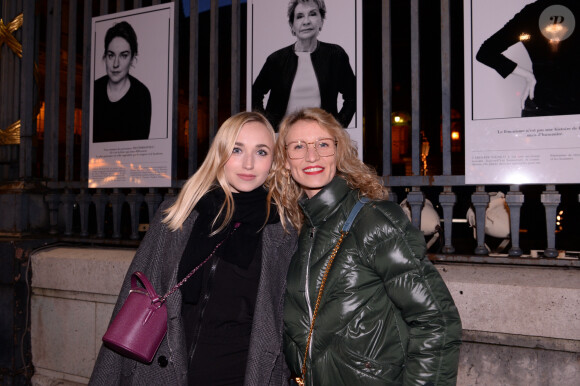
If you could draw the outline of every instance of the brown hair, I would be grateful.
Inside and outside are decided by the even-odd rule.
[[[358,152],[348,134],[331,114],[319,108],[306,108],[295,112],[289,115],[282,121],[277,141],[272,172],[269,178],[268,183],[270,190],[269,194],[278,206],[282,224],[286,229],[286,219],[299,231],[303,223],[304,216],[297,201],[305,194],[304,189],[291,178],[290,172],[286,167],[287,156],[286,147],[286,137],[294,124],[304,120],[317,122],[320,127],[324,129],[337,141],[336,160],[336,175],[344,179],[350,188],[359,191],[359,195],[378,200],[387,198],[388,194],[375,170],[362,162],[358,157]]]

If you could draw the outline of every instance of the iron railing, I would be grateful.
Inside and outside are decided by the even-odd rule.
[[[157,1],[117,1],[110,8],[111,1],[50,0],[38,1],[17,0],[1,3],[0,16],[6,23],[22,13],[25,22],[19,30],[9,32],[23,45],[22,58],[15,57],[6,43],[0,47],[0,130],[20,118],[20,144],[0,144],[1,180],[36,181],[42,187],[49,214],[49,233],[65,237],[94,242],[110,240],[139,240],[144,232],[142,225],[149,221],[162,201],[177,194],[186,176],[193,173],[203,155],[198,141],[203,131],[212,138],[218,127],[226,103],[218,92],[224,72],[220,67],[220,45],[228,44],[231,61],[229,72],[229,113],[238,112],[242,103],[245,75],[241,71],[244,54],[240,46],[246,34],[242,27],[246,14],[240,0],[233,0],[227,15],[231,15],[231,36],[220,36],[220,10],[217,0],[211,0],[211,9],[203,17],[209,27],[201,30],[198,0],[189,0],[190,19],[184,22],[181,2],[176,3],[176,56],[187,63],[187,71],[181,70],[175,80],[176,104],[183,104],[174,121],[174,135],[184,119],[189,120],[188,139],[177,163],[183,177],[174,179],[171,188],[91,189],[87,187],[88,172],[91,17],[161,3]],[[535,186],[531,190],[540,191],[540,207],[533,205],[534,215],[544,226],[543,237],[525,241],[530,247],[522,248],[520,236],[524,206],[536,199],[538,195],[526,197],[528,187],[515,185],[507,187],[465,185],[465,176],[452,174],[451,117],[451,79],[462,78],[462,74],[452,75],[451,7],[461,7],[461,1],[440,0],[441,112],[441,174],[426,176],[421,167],[421,93],[425,88],[420,79],[421,67],[420,0],[382,0],[380,4],[380,58],[367,56],[363,60],[381,60],[381,84],[382,103],[376,124],[381,133],[373,132],[369,124],[371,117],[365,117],[365,138],[382,137],[382,156],[378,162],[386,184],[392,191],[391,199],[398,201],[405,193],[414,225],[420,226],[422,209],[428,194],[442,218],[442,243],[434,255],[457,259],[458,226],[466,228],[466,224],[454,225],[454,220],[465,217],[461,211],[472,205],[476,215],[476,240],[474,249],[458,252],[486,257],[485,215],[490,199],[488,192],[504,190],[510,215],[511,247],[506,256],[521,257],[533,249],[543,250],[542,257],[557,257],[559,248],[555,231],[562,194],[566,195],[566,202],[579,204],[579,185],[571,185],[559,190],[555,185]],[[409,19],[411,111],[410,175],[394,175],[392,160],[393,67],[397,57],[393,55],[393,19],[402,17]],[[197,125],[203,107],[199,104],[200,68],[204,60],[209,61],[209,94],[204,97],[207,102],[207,127]],[[44,101],[44,115],[41,132],[37,121],[39,101]],[[209,41],[209,55],[200,55],[200,41]],[[399,9],[408,9],[409,14],[399,15]],[[79,122],[78,108],[84,114]],[[186,85],[177,78],[189,79]],[[579,213],[573,204],[570,212]],[[180,23],[189,25],[188,31]]]

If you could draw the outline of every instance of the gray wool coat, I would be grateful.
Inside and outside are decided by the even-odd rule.
[[[280,223],[268,225],[264,228],[262,238],[262,264],[246,370],[245,385],[259,386],[268,385],[287,385],[290,374],[282,351],[283,309],[286,275],[290,260],[297,247],[297,237],[295,233],[285,233]],[[147,365],[124,357],[102,345],[88,385],[187,385],[188,355],[185,340],[184,328],[181,317],[181,292],[177,291],[167,298],[168,330],[151,364]],[[184,223],[181,231],[171,232],[161,221],[163,211],[172,203],[165,201],[160,207],[129,268],[124,280],[120,294],[113,312],[113,316],[117,314],[129,293],[131,274],[136,271],[144,272],[158,294],[164,294],[176,284],[179,264],[197,215],[195,210]],[[227,367],[227,363],[216,363],[216,366]]]

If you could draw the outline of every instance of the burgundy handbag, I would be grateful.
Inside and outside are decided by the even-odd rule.
[[[131,289],[128,297],[110,325],[102,339],[105,345],[112,350],[124,356],[147,364],[151,363],[167,331],[167,312],[165,300],[182,285],[204,264],[210,259],[225,240],[239,227],[241,223],[235,223],[232,231],[221,241],[215,247],[211,254],[168,292],[162,298],[158,295],[145,275],[138,271],[134,272],[131,277]],[[144,288],[138,286],[138,281],[142,283]]]
[[[102,338],[105,345],[120,354],[144,363],[150,363],[159,347],[167,331],[167,311],[164,299],[158,296],[146,276],[141,272],[137,271],[131,275],[131,290],[124,304]],[[143,284],[144,288],[138,286],[138,280]]]

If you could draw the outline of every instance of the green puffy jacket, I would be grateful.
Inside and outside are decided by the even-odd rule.
[[[423,234],[412,226],[399,206],[389,201],[371,201],[362,208],[342,244],[329,273],[314,329],[310,352],[307,362],[306,385],[454,385],[456,381],[461,333],[461,321],[452,297],[438,272],[425,256],[425,244]],[[306,219],[300,235],[299,247],[291,262],[288,274],[284,317],[285,331],[284,336],[285,356],[291,371],[300,375],[312,315],[327,260],[340,235],[340,231],[358,197],[358,191],[351,190],[342,178],[336,177],[313,198],[300,201]]]

